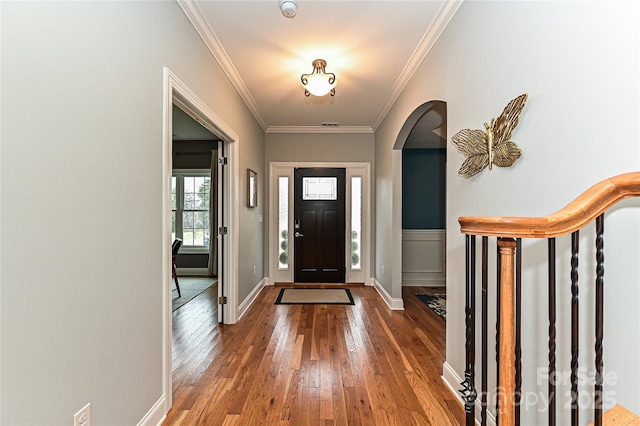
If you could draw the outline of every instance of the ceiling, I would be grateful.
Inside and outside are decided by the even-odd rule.
[[[373,1],[299,0],[295,18],[286,18],[279,9],[278,0],[177,0],[266,133],[306,132],[371,133],[377,128],[428,51],[463,0],[443,1],[428,0],[394,1]],[[326,71],[335,73],[337,83],[335,96],[305,97],[299,75],[312,72],[312,61],[319,58],[327,61]],[[332,123],[331,128],[322,123]]]

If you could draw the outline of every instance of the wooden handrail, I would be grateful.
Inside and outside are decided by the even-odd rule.
[[[553,238],[569,234],[585,226],[616,203],[626,198],[640,196],[640,172],[631,172],[606,179],[594,185],[561,210],[548,216],[540,217],[498,217],[464,216],[459,218],[462,233],[470,235],[518,238]]]
[[[578,338],[578,264],[579,230],[596,221],[597,260],[596,299],[596,376],[601,375],[602,367],[602,355],[603,257],[602,245],[604,212],[623,199],[640,196],[640,171],[615,176],[600,182],[590,188],[558,212],[544,217],[460,217],[461,232],[467,235],[466,239],[475,242],[475,236],[498,237],[498,330],[498,397],[497,418],[500,426],[511,426],[519,424],[520,414],[518,402],[520,389],[519,374],[520,362],[519,325],[515,321],[520,298],[517,287],[521,281],[521,270],[518,266],[521,261],[521,238],[539,238],[554,239],[549,248],[550,259],[555,262],[555,238],[571,234],[572,242],[571,278],[572,282],[572,355],[571,367],[572,399],[572,425],[579,425],[577,396]],[[467,302],[467,360],[471,360],[465,373],[464,389],[460,392],[469,397],[465,404],[471,408],[467,412],[467,424],[475,424],[475,417],[473,408],[475,395],[473,379],[474,367],[473,337],[474,323],[473,303]],[[555,263],[550,263],[549,270],[550,303],[549,307],[550,329],[550,370],[555,367]],[[468,272],[476,267],[467,260],[467,289],[475,286],[475,275]],[[594,412],[597,425],[602,423],[602,405],[596,405]],[[475,258],[474,246],[466,245],[467,258]],[[597,394],[602,392],[601,382],[596,382],[594,389]],[[550,424],[555,426],[555,413],[550,413]],[[550,387],[550,399],[555,394],[555,387]],[[555,407],[555,400],[551,399],[549,405]],[[483,256],[483,269],[487,258]],[[486,355],[483,348],[483,360]]]

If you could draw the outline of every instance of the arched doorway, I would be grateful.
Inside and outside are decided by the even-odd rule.
[[[446,103],[441,101],[430,101],[417,108],[407,119],[393,148],[402,150],[402,287],[412,287],[411,294],[415,293],[446,294],[446,245],[446,135]],[[403,294],[407,294],[407,289],[403,289]]]

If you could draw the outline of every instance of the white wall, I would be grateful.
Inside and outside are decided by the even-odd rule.
[[[162,115],[163,67],[168,67],[240,136],[240,171],[250,167],[262,174],[262,146],[265,135],[175,2],[144,2],[1,2],[2,70],[1,247],[1,423],[6,425],[71,424],[73,414],[89,401],[92,405],[92,425],[137,424],[162,396],[162,245],[170,243],[161,239],[162,215]],[[247,227],[254,213],[240,212],[240,251],[249,256],[248,247],[262,247],[262,231]],[[262,253],[259,248],[238,273],[243,283],[251,264],[261,264]]]
[[[558,210],[591,185],[610,176],[640,169],[640,148],[638,127],[639,27],[640,11],[637,2],[495,2],[465,1],[376,133],[377,236],[376,277],[381,278],[379,264],[390,264],[399,231],[385,229],[400,213],[398,204],[391,205],[397,198],[395,184],[402,174],[394,159],[399,154],[391,150],[402,124],[416,107],[433,99],[447,101],[448,138],[462,128],[483,128],[483,123],[500,114],[507,102],[526,91],[530,97],[513,138],[525,152],[513,168],[488,170],[468,181],[456,175],[464,157],[449,143],[447,175],[447,283],[448,289],[447,362],[460,377],[464,372],[464,238],[459,232],[458,217],[464,215],[545,215]],[[606,266],[605,347],[605,369],[618,375],[606,383],[607,406],[616,401],[640,414],[640,328],[640,286],[640,201],[626,201],[607,215],[605,245]],[[535,365],[546,366],[546,243],[539,241],[524,243],[524,342],[525,396],[545,391],[547,385],[537,386]],[[581,366],[592,368],[593,356],[593,231],[593,226],[582,233],[581,262],[581,305],[582,333]],[[569,303],[567,241],[560,241],[558,250],[564,265],[559,271],[559,318],[564,322],[558,331],[560,371],[569,371]],[[538,412],[544,401],[524,409],[523,424],[545,424],[546,414]],[[580,423],[587,423],[592,413],[583,410]],[[562,425],[567,422],[566,409],[560,417]],[[587,393],[590,388],[582,385],[580,390]],[[566,395],[562,394],[560,404],[566,403]]]

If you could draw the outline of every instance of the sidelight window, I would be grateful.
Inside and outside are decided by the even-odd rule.
[[[362,239],[361,235],[362,231],[362,177],[358,176],[353,176],[351,179],[351,269],[358,270],[362,268],[361,263],[361,245]]]
[[[279,246],[278,255],[278,265],[279,269],[287,269],[289,265],[289,245],[288,233],[289,211],[289,177],[281,177],[278,178],[278,242]]]

